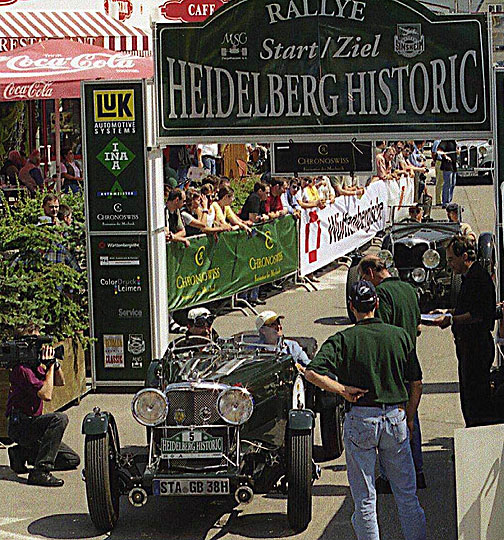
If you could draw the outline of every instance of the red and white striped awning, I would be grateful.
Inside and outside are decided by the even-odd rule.
[[[0,13],[0,52],[11,50],[21,46],[29,45],[41,40],[64,38],[70,39],[116,51],[126,51],[144,55],[150,51],[150,36],[144,31],[127,25],[115,19],[104,13],[89,11],[12,11]]]

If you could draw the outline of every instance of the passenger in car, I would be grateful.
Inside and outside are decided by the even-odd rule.
[[[256,319],[256,327],[259,334],[259,343],[271,346],[272,350],[284,351],[288,353],[292,356],[294,361],[304,367],[308,365],[310,360],[306,353],[301,347],[297,341],[284,338],[283,333],[282,320],[285,317],[276,313],[277,312],[267,310],[260,313]]]
[[[456,203],[451,203],[446,206],[447,215],[449,222],[460,223],[460,234],[469,238],[476,242],[476,235],[473,231],[471,227],[468,223],[464,223],[459,220],[464,209]]]

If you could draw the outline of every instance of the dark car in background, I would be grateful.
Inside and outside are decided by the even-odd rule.
[[[237,503],[249,503],[256,493],[267,493],[275,487],[287,493],[287,514],[290,525],[296,531],[304,530],[311,519],[313,482],[319,471],[312,458],[315,408],[323,407],[323,430],[326,441],[332,436],[338,436],[327,449],[335,457],[343,452],[342,441],[343,407],[335,396],[322,396],[313,389],[305,391],[305,382],[290,354],[274,351],[254,342],[258,337],[242,334],[216,343],[198,337],[175,340],[162,359],[152,361],[144,388],[133,397],[131,406],[134,419],[146,428],[147,440],[144,448],[135,454],[121,448],[115,419],[112,413],[96,409],[85,417],[83,424],[85,439],[85,466],[84,475],[90,517],[99,531],[111,530],[118,520],[120,495],[127,496],[133,506],[142,507],[150,497],[169,496],[203,496],[233,500]],[[316,351],[316,339],[295,337],[310,357]]]
[[[421,223],[405,219],[397,219],[387,231],[383,238],[381,248],[377,254],[386,261],[391,273],[410,283],[416,290],[419,301],[421,312],[425,313],[436,308],[454,308],[461,283],[461,276],[453,273],[446,260],[446,245],[453,236],[460,233],[460,224],[441,219],[427,219]],[[495,267],[495,249],[493,233],[485,232],[479,236],[477,244],[478,259],[492,274]],[[353,254],[347,278],[347,291],[349,292],[352,283],[358,280],[357,266],[363,255],[360,251]],[[399,213],[393,211],[393,215],[399,216]]]
[[[492,184],[493,180],[494,158],[492,141],[476,141],[464,140],[456,142],[459,150],[458,157],[458,173],[457,183],[460,185],[473,184]]]

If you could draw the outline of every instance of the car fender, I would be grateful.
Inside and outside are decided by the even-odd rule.
[[[108,430],[110,424],[115,424],[113,417],[111,413],[104,411],[100,411],[99,409],[86,415],[83,421],[82,428],[82,434],[87,435],[97,435],[106,434]]]
[[[311,410],[305,409],[300,409],[296,410],[289,410],[288,427],[289,429],[295,431],[311,431],[314,426],[314,414]]]

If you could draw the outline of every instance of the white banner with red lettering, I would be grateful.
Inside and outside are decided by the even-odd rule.
[[[378,181],[369,185],[362,197],[348,196],[341,196],[323,209],[316,208],[302,211],[300,226],[300,271],[302,276],[308,275],[314,271],[323,267],[361,246],[373,238],[375,234],[385,228],[389,195],[389,190],[385,181]]]
[[[389,212],[387,216],[387,221],[392,221],[392,208],[395,207],[393,219],[396,221],[400,219],[408,217],[408,207],[414,203],[414,179],[407,176],[403,176],[398,180],[387,180],[386,183],[389,195],[388,196],[388,200]]]

